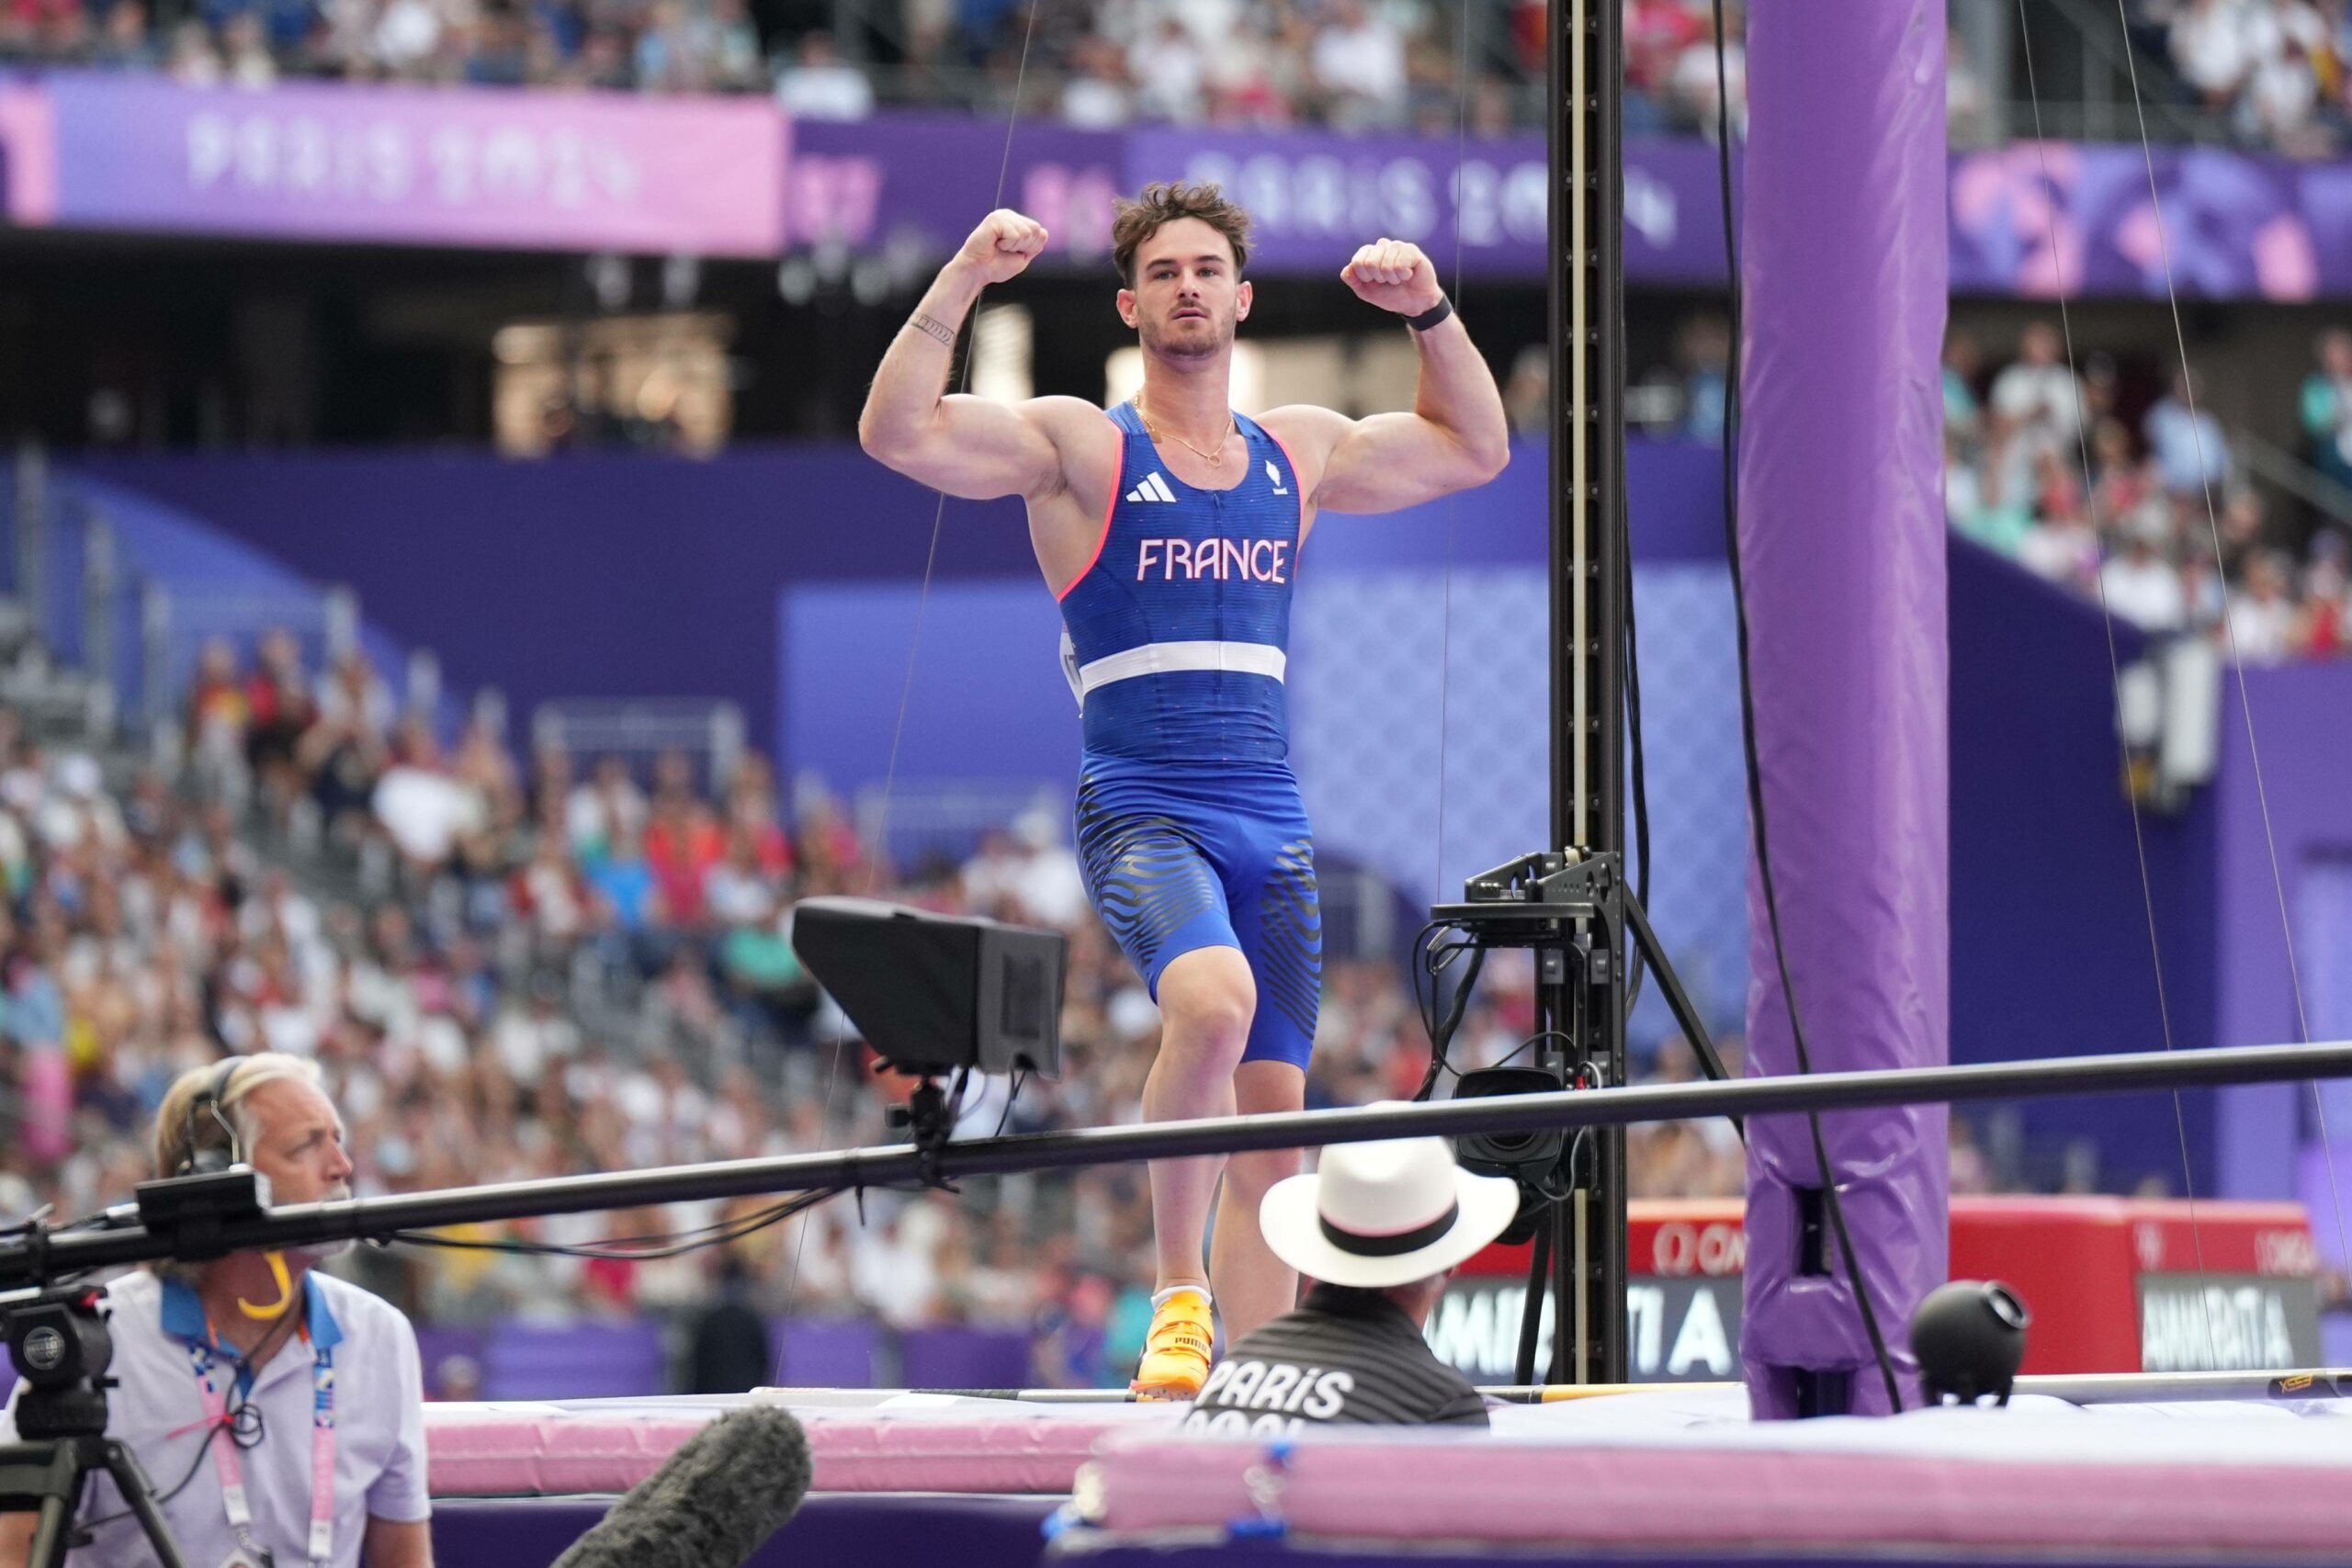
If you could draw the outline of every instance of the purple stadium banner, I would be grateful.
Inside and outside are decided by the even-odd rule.
[[[256,91],[187,88],[159,78],[63,73],[0,84],[0,155],[7,220],[20,225],[476,247],[768,256],[785,245],[825,245],[930,262],[962,240],[996,196],[1045,221],[1063,259],[1087,265],[1107,254],[1114,200],[1153,178],[1219,179],[1257,216],[1260,266],[1277,274],[1335,270],[1363,241],[1385,234],[1419,243],[1448,270],[1491,277],[1539,277],[1546,267],[1544,142],[1535,136],[1482,139],[1155,127],[1091,132],[1025,116],[1010,126],[991,117],[892,114],[860,122],[787,122],[769,100],[302,85]],[[1952,156],[1949,183],[1951,288],[1959,295],[2163,297],[2165,262],[2145,164],[2136,145],[2050,145],[2022,144]],[[2165,237],[2180,293],[2192,298],[2288,301],[2352,298],[2352,161],[2306,163],[2212,148],[2172,148],[2154,157]],[[1723,277],[1715,153],[1703,141],[1633,139],[1625,150],[1627,273],[1635,285],[1711,287]]]
[[[793,245],[839,244],[855,251],[910,245],[928,258],[958,245],[989,209],[1001,178],[1003,204],[1031,214],[1049,231],[1048,252],[1081,262],[1107,255],[1126,138],[1117,132],[1092,132],[1025,119],[1011,129],[967,117],[899,115],[855,122],[804,122],[797,126],[786,179],[786,228]]]
[[[616,95],[296,85],[263,92],[187,88],[158,79],[64,75],[46,80],[54,143],[52,222],[62,226],[476,247],[685,252],[715,255],[772,255],[779,245],[787,134],[785,119],[763,100],[629,97]],[[10,141],[10,186],[32,171]]]
[[[1546,265],[1548,183],[1545,141],[1536,135],[1496,140],[1306,132],[1276,133],[1158,129],[1136,131],[1126,140],[1127,185],[1180,177],[1225,185],[1253,214],[1261,265],[1280,271],[1338,269],[1362,243],[1385,236],[1417,243],[1451,275],[1457,245],[1464,268],[1490,275],[1541,276]],[[1628,144],[1625,164],[1626,258],[1631,276],[1657,283],[1702,282],[1722,276],[1716,164],[1712,150],[1698,142],[1637,141]]]
[[[2018,143],[2004,150],[1955,156],[1949,181],[1953,292],[2049,298],[2057,294],[2164,297],[2166,254],[2180,294],[2211,299],[2293,301],[2352,295],[2352,163],[2301,163],[2211,148],[2173,148],[2154,153],[2153,192],[2148,162],[2137,146]]]

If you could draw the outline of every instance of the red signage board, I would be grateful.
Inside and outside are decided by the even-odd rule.
[[[1951,1213],[1951,1276],[2001,1280],[2016,1290],[2033,1314],[2025,1372],[2063,1372],[2266,1369],[2310,1363],[2317,1357],[2317,1256],[2306,1211],[2297,1203],[2037,1197],[1954,1198]],[[1728,1201],[1637,1201],[1630,1206],[1628,1260],[1636,1280],[1716,1282],[1716,1316],[1736,1319],[1735,1291],[1723,1289],[1742,1273],[1746,1252],[1743,1203]],[[1465,1289],[1492,1288],[1498,1277],[1526,1277],[1528,1247],[1489,1247],[1464,1267]],[[1698,1359],[1669,1345],[1654,1375],[1671,1375],[1677,1362],[1699,1371]]]

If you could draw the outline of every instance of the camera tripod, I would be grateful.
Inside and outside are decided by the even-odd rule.
[[[147,1476],[128,1447],[105,1436],[112,1346],[96,1288],[78,1286],[43,1292],[0,1307],[6,1344],[27,1385],[13,1412],[20,1441],[0,1446],[0,1516],[33,1512],[37,1518],[28,1568],[62,1568],[75,1534],[74,1523],[90,1475],[102,1472],[111,1477],[162,1568],[185,1568],[185,1560],[170,1534]]]

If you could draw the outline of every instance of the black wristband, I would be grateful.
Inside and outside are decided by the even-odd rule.
[[[1438,326],[1453,314],[1453,306],[1450,299],[1442,295],[1438,304],[1423,313],[1408,319],[1406,324],[1415,333],[1425,333]]]

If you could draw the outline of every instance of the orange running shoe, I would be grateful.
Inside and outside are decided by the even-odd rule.
[[[1188,1400],[1196,1395],[1207,1378],[1214,1329],[1211,1302],[1205,1292],[1192,1288],[1179,1288],[1156,1308],[1139,1368],[1130,1388],[1144,1400]]]

